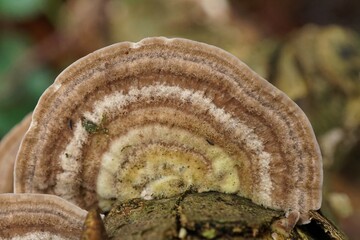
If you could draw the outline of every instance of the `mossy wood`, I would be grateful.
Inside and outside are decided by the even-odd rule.
[[[111,211],[105,218],[105,225],[110,239],[122,239],[133,240],[137,239],[141,240],[152,239],[160,240],[164,239],[269,239],[302,239],[346,239],[343,234],[336,229],[336,227],[317,212],[312,212],[313,219],[311,223],[307,225],[297,226],[286,236],[275,225],[276,222],[284,217],[284,212],[270,209],[262,207],[253,203],[247,199],[234,195],[226,194],[215,192],[209,192],[207,193],[186,193],[180,196],[167,199],[151,200],[136,199],[129,201],[116,203]]]

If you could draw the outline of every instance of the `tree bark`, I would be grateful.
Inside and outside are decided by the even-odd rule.
[[[159,240],[172,239],[187,239],[191,240],[200,239],[347,239],[329,221],[316,212],[312,213],[313,219],[311,223],[303,226],[297,226],[289,232],[284,234],[276,229],[275,225],[276,221],[281,219],[285,216],[284,212],[265,208],[255,204],[249,200],[235,195],[225,194],[214,192],[206,193],[186,193],[180,196],[167,199],[151,200],[136,199],[126,202],[118,202],[105,218],[105,226],[110,239],[126,239],[131,240],[140,239],[144,240],[149,239]]]

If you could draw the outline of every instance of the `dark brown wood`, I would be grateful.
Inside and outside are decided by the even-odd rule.
[[[110,239],[127,239],[131,240],[140,239],[144,240],[149,239],[159,240],[166,239],[189,239],[193,240],[200,239],[346,239],[344,235],[339,232],[336,227],[318,213],[312,212],[313,221],[307,225],[297,226],[289,233],[282,234],[274,223],[286,216],[284,212],[265,208],[255,204],[249,200],[235,195],[212,192],[208,193],[186,193],[181,196],[168,199],[150,200],[135,199],[127,202],[118,202],[115,206],[105,218],[105,226],[109,235]]]

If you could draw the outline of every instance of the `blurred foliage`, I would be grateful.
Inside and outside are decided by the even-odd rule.
[[[137,41],[145,37],[152,36],[184,37],[219,46],[239,57],[270,81],[276,76],[276,85],[299,103],[304,95],[308,94],[309,79],[317,78],[317,74],[309,73],[306,81],[302,79],[302,73],[295,74],[299,66],[293,63],[294,59],[298,62],[302,59],[312,59],[316,49],[325,50],[316,54],[325,62],[322,66],[329,79],[337,81],[345,74],[352,74],[356,77],[356,69],[333,69],[332,63],[326,64],[326,59],[336,59],[328,55],[335,51],[326,51],[333,46],[318,48],[318,45],[325,45],[337,39],[327,41],[325,37],[314,40],[316,28],[301,30],[307,34],[298,33],[293,36],[288,34],[298,29],[298,25],[307,21],[306,17],[293,19],[291,14],[307,6],[306,3],[289,4],[282,0],[274,7],[261,0],[240,2],[223,0],[176,0],[172,1],[156,0],[94,0],[91,5],[85,0],[60,1],[26,0],[0,0],[0,20],[1,24],[0,49],[1,58],[0,63],[0,138],[28,112],[32,110],[41,92],[52,83],[56,75],[75,60],[97,49],[118,41]],[[328,82],[316,81],[317,88],[322,89],[324,94],[312,94],[316,97],[320,96],[324,99],[331,99],[332,108],[315,108],[309,119],[321,119],[322,111],[331,111],[324,114],[329,116],[324,124],[312,121],[318,133],[323,133],[343,121],[334,109],[338,109],[344,104],[343,99],[325,90]],[[275,61],[279,70],[273,70],[272,59],[281,48],[281,57]],[[345,55],[353,54],[350,48],[341,50]],[[329,36],[343,37],[345,42],[347,37],[329,33]],[[347,86],[338,84],[350,91],[353,85]],[[341,66],[342,58],[338,58],[339,66]],[[303,62],[311,67],[311,62]],[[283,44],[283,40],[292,43]]]
[[[0,37],[0,51],[1,55],[0,62],[0,73],[2,80],[0,84],[0,135],[3,136],[15,123],[19,122],[22,118],[24,116],[33,109],[39,97],[42,93],[51,83],[55,76],[52,70],[42,66],[38,66],[30,71],[20,80],[16,78],[8,78],[7,74],[13,71],[13,68],[19,59],[19,57],[31,47],[26,35],[15,33],[9,33]],[[6,81],[8,79],[12,79],[10,80]]]
[[[0,3],[0,14],[6,18],[17,20],[22,19],[26,19],[30,17],[32,17],[36,15],[41,11],[42,11],[47,1],[45,0],[19,0],[15,1],[9,0],[1,0]]]
[[[354,205],[351,217],[338,217],[350,236],[358,236],[360,227],[353,223],[360,222],[360,119],[360,37],[356,31],[360,31],[360,1],[354,0],[341,1],[333,0],[320,0],[315,4],[310,0],[297,1],[279,0],[275,2],[264,0],[171,0],[92,0],[90,5],[88,0],[0,0],[0,138],[29,112],[33,110],[42,92],[53,82],[57,75],[71,63],[95,50],[119,41],[138,41],[143,38],[151,36],[184,37],[212,44],[227,50],[244,61],[257,72],[285,92],[305,111],[313,126],[322,148],[325,168],[331,170],[325,179],[335,190],[328,191],[344,191],[354,200],[349,203]],[[331,199],[340,198],[328,198],[329,205],[334,204]]]

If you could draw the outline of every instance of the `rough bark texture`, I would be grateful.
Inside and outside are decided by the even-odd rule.
[[[211,192],[209,193],[187,193],[181,196],[169,199],[153,200],[148,201],[140,199],[136,199],[123,203],[118,203],[105,218],[105,225],[110,239],[154,239],[158,240],[167,239],[271,239],[313,239],[345,239],[343,235],[330,223],[318,213],[311,213],[314,219],[309,225],[297,226],[286,236],[282,230],[275,226],[274,222],[284,217],[284,212],[264,208],[251,202],[247,199],[234,195]]]

